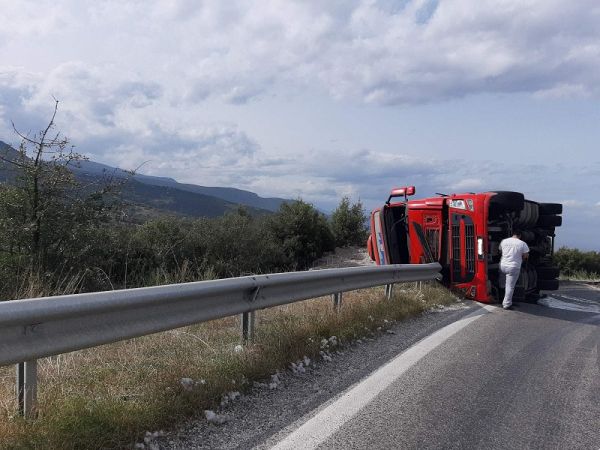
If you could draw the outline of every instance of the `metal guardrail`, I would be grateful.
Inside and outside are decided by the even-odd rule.
[[[382,285],[390,285],[385,294],[391,297],[391,284],[403,282],[433,280],[442,268],[438,263],[416,265],[393,265],[320,270],[262,275],[143,288],[0,302],[0,365],[20,363],[17,367],[19,403],[24,414],[29,417],[35,413],[36,379],[36,360],[40,358],[110,343],[242,313],[242,333],[245,339],[252,335],[253,311],[331,294],[334,295],[334,307],[341,308],[341,292]]]

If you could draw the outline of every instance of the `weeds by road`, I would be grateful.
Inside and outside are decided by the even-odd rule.
[[[570,275],[565,275],[561,274],[560,280],[576,281],[587,282],[600,282],[600,274],[594,272],[590,272],[585,270],[576,270],[569,274]]]
[[[456,300],[446,289],[435,285],[425,286],[420,292],[411,284],[397,286],[394,298],[390,301],[385,299],[382,288],[374,288],[345,294],[343,306],[339,313],[334,313],[330,298],[316,299],[259,312],[255,342],[241,349],[239,345],[239,324],[237,318],[228,318],[110,345],[41,360],[39,381],[40,417],[35,421],[25,421],[15,417],[14,367],[0,368],[0,449],[30,448],[77,449],[130,448],[142,439],[146,431],[168,428],[187,418],[218,407],[225,393],[242,392],[250,387],[253,381],[263,380],[301,358],[327,358],[322,352],[321,341],[336,335],[336,342],[349,342],[379,328],[385,329],[394,322],[435,307],[452,303]]]

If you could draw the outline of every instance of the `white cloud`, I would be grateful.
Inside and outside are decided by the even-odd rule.
[[[393,153],[375,148],[331,150],[322,144],[316,149],[297,152],[268,148],[235,123],[208,120],[200,113],[216,104],[230,109],[285,92],[285,96],[301,98],[306,90],[355,104],[362,102],[385,105],[435,102],[477,94],[523,92],[546,98],[598,96],[600,83],[600,4],[595,0],[568,2],[560,0],[447,0],[439,2],[423,0],[363,0],[335,1],[242,0],[94,2],[64,1],[0,2],[4,19],[0,34],[0,65],[0,83],[0,139],[8,139],[11,119],[24,130],[40,129],[52,105],[51,94],[60,99],[59,126],[82,151],[103,162],[134,168],[146,161],[142,171],[200,184],[227,185],[255,190],[262,194],[304,198],[330,205],[345,194],[358,195],[372,203],[383,201],[391,185],[416,184],[420,193],[441,190],[520,189],[546,201],[577,194],[559,191],[561,171],[551,166],[525,168],[452,158],[436,160],[404,150]],[[586,171],[599,171],[592,163]]]
[[[582,208],[586,206],[586,203],[580,200],[573,199],[569,199],[567,200],[563,200],[559,202],[563,204],[563,206],[574,208]]]
[[[452,190],[461,191],[478,190],[485,186],[484,180],[477,178],[466,178],[458,181],[450,186]]]
[[[600,4],[595,0],[581,0],[575,3],[558,0],[447,0],[440,2],[417,0],[399,2],[364,0],[333,2],[266,0],[260,2],[208,0],[201,3],[188,1],[154,2],[111,2],[83,6],[78,2],[25,2],[24,8],[7,1],[0,2],[6,17],[4,32],[15,46],[27,46],[35,62],[38,52],[56,54],[55,58],[38,58],[47,65],[57,61],[86,61],[86,67],[112,65],[126,77],[138,74],[143,79],[158,79],[163,87],[170,86],[170,94],[194,102],[213,97],[234,103],[242,103],[271,90],[272,86],[282,81],[324,87],[332,96],[357,98],[369,102],[386,104],[426,102],[484,92],[531,92],[544,97],[597,95],[600,78]],[[5,61],[14,56],[7,44],[0,53]]]

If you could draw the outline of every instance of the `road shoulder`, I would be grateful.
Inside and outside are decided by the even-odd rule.
[[[431,311],[410,319],[394,324],[389,330],[375,333],[337,350],[331,361],[317,361],[304,373],[293,373],[288,370],[280,372],[276,389],[269,389],[268,384],[256,387],[218,412],[228,419],[224,424],[216,425],[209,423],[203,418],[190,421],[178,429],[159,439],[156,443],[160,448],[178,449],[241,448],[261,447],[265,442],[272,442],[274,436],[286,429],[310,412],[317,409],[375,371],[390,360],[424,338],[478,309],[480,305],[467,301],[439,310]]]

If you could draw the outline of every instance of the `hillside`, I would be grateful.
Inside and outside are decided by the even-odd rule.
[[[252,214],[266,214],[276,211],[285,200],[276,198],[263,198],[252,192],[232,188],[220,187],[208,187],[179,183],[171,178],[151,176],[140,174],[132,176],[124,170],[88,160],[80,162],[80,167],[74,169],[75,176],[83,182],[88,183],[97,182],[107,176],[119,178],[129,178],[122,190],[122,197],[140,215],[150,217],[163,213],[167,213],[197,217],[217,217],[242,205]],[[0,182],[13,182],[17,174],[16,170],[8,163],[0,161]],[[17,151],[0,140],[0,156],[7,159],[12,160],[17,156]]]
[[[271,211],[277,211],[282,203],[288,200],[280,198],[263,198],[252,192],[234,188],[222,187],[210,187],[191,184],[180,183],[171,178],[152,176],[141,174],[137,174],[133,177],[137,182],[156,187],[164,187],[201,195],[215,197],[231,203],[244,205],[249,207]],[[97,176],[106,173],[113,174],[118,177],[129,176],[127,172],[120,169],[92,161],[82,161],[79,168],[76,172]]]

